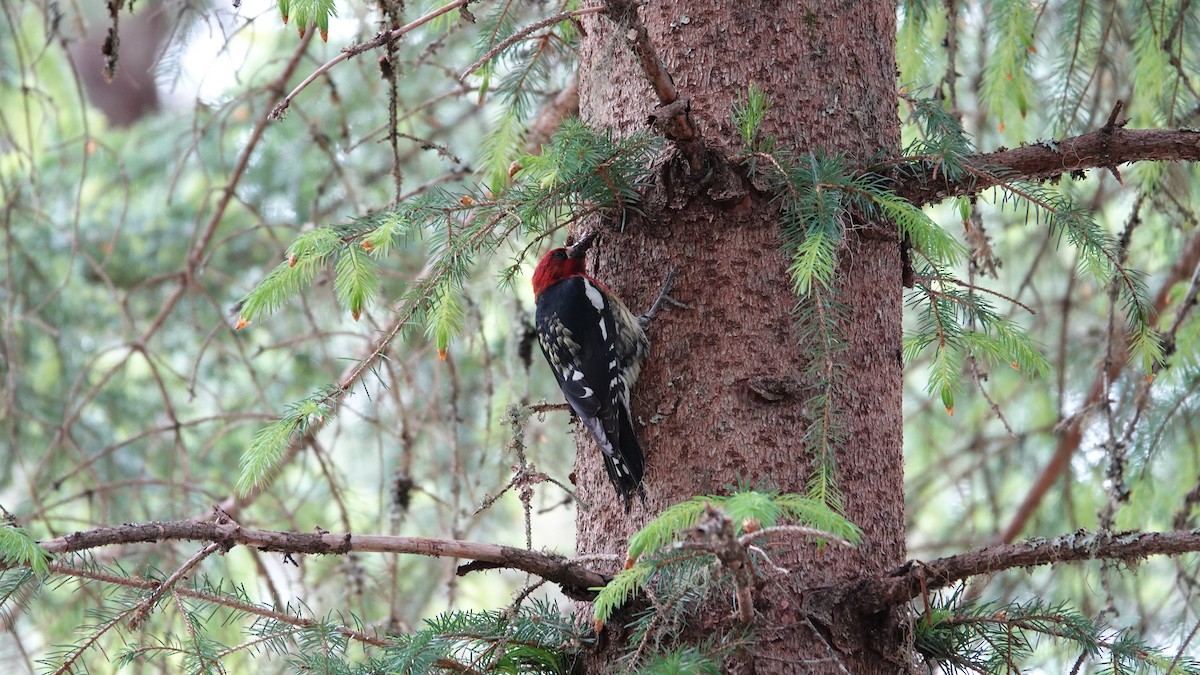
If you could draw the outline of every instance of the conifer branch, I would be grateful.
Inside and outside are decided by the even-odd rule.
[[[862,580],[849,588],[849,606],[862,613],[874,613],[917,597],[927,590],[939,589],[969,578],[1013,569],[1060,563],[1096,560],[1117,560],[1129,563],[1136,563],[1152,555],[1175,555],[1200,551],[1200,530],[1156,532],[1103,533],[1080,531],[1052,539],[1035,539],[1015,544],[994,545],[927,562],[911,561],[889,575]]]
[[[343,555],[354,552],[367,553],[399,553],[437,557],[463,558],[530,573],[557,584],[574,597],[589,597],[595,594],[588,589],[604,586],[609,580],[606,576],[559,556],[514,547],[467,541],[398,536],[284,532],[244,528],[232,522],[209,523],[186,520],[135,524],[97,528],[39,542],[44,549],[53,554],[70,553],[116,544],[153,543],[166,540],[206,541],[222,545],[227,549],[240,545],[254,547],[264,551],[291,554]]]
[[[1200,161],[1200,129],[1124,129],[1119,122],[1085,134],[1061,140],[1052,140],[1012,150],[1004,149],[991,153],[962,157],[965,165],[978,169],[983,173],[964,176],[955,180],[950,179],[933,164],[922,166],[909,165],[895,181],[894,190],[897,195],[918,206],[939,202],[949,197],[975,194],[1013,180],[1041,181],[1093,168],[1115,169],[1119,164],[1142,161]]]
[[[188,587],[178,587],[171,590],[174,594],[269,619],[280,623],[302,628],[316,626],[317,621],[270,609],[266,607],[245,602],[229,597]],[[56,574],[148,591],[157,588],[160,584],[156,581],[139,577],[128,577],[101,570],[55,562],[49,564],[49,572]],[[338,632],[354,640],[377,647],[385,648],[393,645],[391,641],[345,627],[338,627]],[[135,610],[135,606],[121,615],[123,616]]]
[[[1009,295],[946,275],[931,276],[927,275],[917,275],[913,278],[917,281],[930,283],[933,282],[954,284],[961,287],[966,288],[975,293],[982,293],[991,295],[1006,301],[1023,309],[1032,315],[1036,315],[1037,311],[1028,305]]]
[[[366,356],[346,368],[339,377],[333,391],[342,394],[330,396],[326,402],[332,414],[312,420],[301,433],[293,435],[273,466],[273,471],[278,472],[298,455],[300,450],[310,444],[316,436],[336,415],[347,393],[354,389],[411,318],[411,313],[394,315],[392,321],[382,334],[371,342]],[[264,481],[242,492],[236,490],[223,500],[215,509],[218,513],[224,513],[236,518],[241,509],[253,501],[270,482]]]
[[[534,23],[508,37],[483,55],[461,73],[458,78],[460,82],[465,81],[468,76],[509,47],[527,38],[533,33],[541,29],[563,21],[590,14],[600,13],[607,10],[602,6],[592,6],[569,11],[561,12]]]
[[[129,623],[131,628],[135,628],[147,618],[160,597],[169,590],[192,569],[210,555],[221,548],[221,544],[213,543],[205,547],[186,562],[169,577],[160,584],[145,598],[137,605]]]

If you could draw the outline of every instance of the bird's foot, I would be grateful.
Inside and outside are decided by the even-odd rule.
[[[678,301],[669,295],[669,291],[678,270],[678,268],[672,268],[667,275],[660,293],[654,302],[648,310],[640,316],[637,317],[637,321],[640,327],[644,330],[648,329],[651,322],[660,309],[665,305],[669,305],[686,309],[692,309],[691,305],[686,304]]]

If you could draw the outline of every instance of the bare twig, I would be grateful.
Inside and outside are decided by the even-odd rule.
[[[775,574],[782,575],[787,575],[791,571],[776,564],[775,564],[766,551],[758,546],[752,544],[747,546],[747,550],[752,554],[758,554],[763,560],[772,570]]]
[[[1062,430],[1055,453],[1041,472],[1009,523],[996,537],[997,542],[1011,542],[1019,535],[1050,489],[1068,467],[1071,458],[1082,442],[1086,415],[1078,414],[1061,422]],[[1189,277],[1200,263],[1200,236],[1194,236],[1183,250],[1157,294],[1154,302],[1155,316],[1161,316],[1170,301],[1169,291],[1174,284]],[[1124,361],[1115,361],[1112,365],[1113,373],[1101,373],[1094,379],[1087,396],[1080,408],[1080,412],[1093,410],[1103,399],[1105,379],[1114,380],[1124,366]]]
[[[748,546],[759,538],[783,534],[790,534],[824,539],[844,547],[853,548],[853,543],[837,535],[816,528],[793,525],[780,525],[760,529],[742,536],[738,539],[738,543],[743,546]]]
[[[168,276],[177,281],[177,285],[164,302],[155,316],[137,339],[130,344],[122,358],[99,376],[80,374],[79,385],[88,380],[95,382],[81,398],[75,399],[73,390],[71,399],[74,405],[65,416],[50,445],[42,454],[46,462],[53,456],[55,451],[70,438],[72,429],[85,410],[114,375],[127,364],[129,357],[137,351],[139,345],[148,345],[189,291],[197,288],[196,277],[203,266],[209,245],[230,204],[236,195],[236,190],[265,131],[266,119],[260,119],[250,134],[206,224],[193,235],[193,242],[187,256],[187,264],[181,272]],[[269,92],[280,92],[306,52],[314,31],[309,29],[280,74],[268,87]]]
[[[982,396],[988,404],[993,413],[1002,424],[1006,432],[1010,438],[1016,440],[1018,436],[1012,427],[1000,406],[989,393],[984,385],[984,381],[986,378],[986,373],[981,372],[977,358],[972,354],[968,354],[967,359],[967,365],[973,380]]]
[[[369,41],[343,49],[338,55],[316,69],[280,101],[269,114],[268,119],[279,119],[286,111],[292,101],[298,94],[339,63],[364,52],[389,44],[415,29],[444,14],[467,5],[472,0],[453,0],[447,4],[435,9],[407,24],[391,31],[383,32]]]
[[[916,275],[913,280],[928,282],[936,281],[940,283],[948,283],[960,286],[968,289],[974,292],[979,292],[989,294],[1004,300],[1020,307],[1032,315],[1037,315],[1036,310],[1015,298],[1000,292],[947,276],[928,276]]]

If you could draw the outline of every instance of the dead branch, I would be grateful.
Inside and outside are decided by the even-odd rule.
[[[579,114],[579,98],[578,75],[573,73],[564,88],[557,94],[553,100],[546,104],[538,115],[530,125],[525,140],[526,151],[531,154],[540,154],[542,145],[547,142],[560,125],[564,118]]]
[[[263,551],[293,554],[343,555],[353,552],[399,553],[437,557],[461,558],[528,572],[560,585],[571,597],[591,597],[595,594],[590,589],[605,586],[609,577],[557,555],[500,545],[466,541],[398,536],[287,532],[249,529],[228,521],[219,523],[184,520],[134,524],[97,528],[39,542],[51,554],[61,554],[120,544],[151,543],[167,540],[205,541],[219,544],[227,550],[239,545],[254,547]]]
[[[905,175],[897,176],[894,185],[895,193],[918,206],[939,202],[949,197],[976,194],[999,184],[1004,180],[1027,180],[1038,181],[1056,178],[1064,174],[1102,167],[1114,171],[1119,164],[1141,161],[1200,161],[1200,129],[1124,129],[1119,121],[1091,132],[1067,139],[1046,141],[1013,150],[1004,149],[967,158],[967,165],[988,175],[969,175],[958,181],[949,181],[936,163],[923,167],[906,167]]]
[[[690,114],[690,101],[682,96],[658,54],[647,29],[637,14],[637,4],[631,0],[605,0],[606,13],[619,29],[623,30],[649,83],[653,89],[660,105],[651,116],[651,123],[667,138],[680,144],[687,153],[694,168],[698,167],[701,157],[699,141],[700,134]]]
[[[911,561],[889,575],[861,580],[850,585],[842,599],[856,611],[869,614],[906,602],[920,595],[923,589],[934,590],[973,577],[1013,569],[1068,562],[1095,560],[1117,560],[1133,564],[1153,555],[1172,555],[1200,551],[1200,531],[1099,533],[1081,530],[1055,539],[1035,539],[1015,544],[995,545],[922,563]]]

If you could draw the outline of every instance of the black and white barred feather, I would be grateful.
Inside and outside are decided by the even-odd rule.
[[[639,321],[620,300],[597,281],[582,273],[582,255],[573,259],[566,249],[555,249],[545,257],[535,273],[536,327],[540,346],[568,403],[600,447],[608,475],[628,511],[635,492],[643,498],[644,457],[632,422],[630,395],[649,350],[649,341]]]

